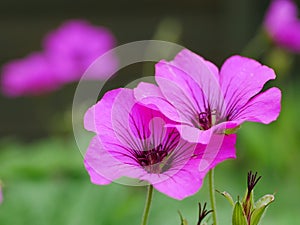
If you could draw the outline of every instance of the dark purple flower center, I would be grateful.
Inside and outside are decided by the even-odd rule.
[[[202,112],[198,114],[198,121],[200,129],[207,130],[212,126],[212,116],[210,112]]]
[[[169,155],[167,150],[163,148],[162,144],[157,145],[159,146],[153,148],[150,150],[138,151],[136,154],[136,158],[138,162],[146,171],[150,173],[154,173],[158,174],[163,172],[167,170],[169,167],[167,162],[162,162],[169,157],[166,157]]]
[[[208,109],[206,111],[196,114],[196,117],[194,121],[193,122],[194,126],[197,127],[202,130],[206,130],[210,129],[213,125],[217,124],[223,121],[221,117],[216,110],[210,111],[212,110]]]

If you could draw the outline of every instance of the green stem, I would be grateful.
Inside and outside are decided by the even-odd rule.
[[[142,219],[142,221],[141,225],[147,225],[148,218],[150,210],[152,200],[153,192],[153,186],[151,185],[149,185],[148,188],[147,198],[146,199],[144,211]]]
[[[211,207],[213,211],[212,213],[213,221],[213,225],[217,225],[217,220],[216,203],[215,195],[214,178],[214,169],[211,169],[209,172],[209,191],[210,195]]]

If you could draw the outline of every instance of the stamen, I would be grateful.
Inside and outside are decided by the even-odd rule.
[[[201,112],[196,115],[196,120],[192,122],[195,126],[202,130],[207,130],[211,128],[212,126],[225,121],[217,110],[210,110],[208,107],[205,112]]]
[[[161,144],[149,150],[136,151],[135,154],[136,161],[149,173],[153,173],[158,174],[163,172],[169,169],[170,168],[170,164],[171,154],[173,152],[177,145],[173,144],[178,140],[171,140],[165,147]]]

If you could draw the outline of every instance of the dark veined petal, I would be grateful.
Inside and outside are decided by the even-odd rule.
[[[253,98],[242,108],[237,112],[234,114],[232,119],[239,121],[245,121],[245,120],[249,121],[258,122],[262,123],[267,124],[275,120],[276,120],[279,115],[281,108],[281,92],[278,88],[272,87],[274,88],[271,88],[266,91],[259,94]]]
[[[222,111],[229,120],[231,120],[231,116],[240,110],[250,99],[261,91],[265,83],[270,80],[275,78],[276,75],[272,69],[266,66],[262,65],[258,62],[252,59],[247,58],[240,56],[232,56],[226,60],[221,69],[220,76],[220,82],[222,90],[224,95],[225,101]]]
[[[110,184],[112,181],[124,176],[134,178],[138,178],[147,173],[137,165],[131,157],[126,157],[127,151],[121,146],[116,143],[110,143],[107,139],[96,136],[92,139],[84,158],[85,166],[90,176],[92,183],[100,185]],[[118,156],[122,156],[122,158],[117,159]]]
[[[192,122],[197,114],[201,111],[204,110],[207,102],[207,100],[204,94],[198,84],[183,71],[179,68],[178,68],[167,62],[162,61],[156,64],[156,70],[155,74],[158,85],[163,95],[176,109],[180,117],[180,122],[192,125]]]
[[[216,108],[220,104],[221,104],[220,100],[222,100],[222,95],[219,82],[219,71],[217,67],[211,62],[205,59],[191,51],[187,49],[184,49],[176,55],[173,61],[169,62],[174,66],[185,72],[193,81],[193,83],[197,83],[197,85],[201,88],[201,92],[196,93],[195,93],[198,98],[201,97],[199,94],[203,94],[209,103],[211,108]]]

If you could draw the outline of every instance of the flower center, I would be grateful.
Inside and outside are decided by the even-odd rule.
[[[209,113],[207,112],[202,112],[198,114],[198,120],[200,128],[200,129],[207,130],[212,126],[211,115],[210,111]]]
[[[164,160],[168,159],[168,151],[163,148],[162,144],[157,145],[159,146],[153,148],[150,150],[139,151],[136,156],[136,158],[138,162],[146,171],[150,173],[154,173],[158,174],[167,170],[168,169],[168,165],[166,161]]]
[[[214,125],[221,121],[220,118],[219,118],[216,110],[211,111],[209,110],[205,111],[207,112],[200,112],[196,117],[196,121],[194,123],[195,126],[202,130],[207,130],[211,128]]]

